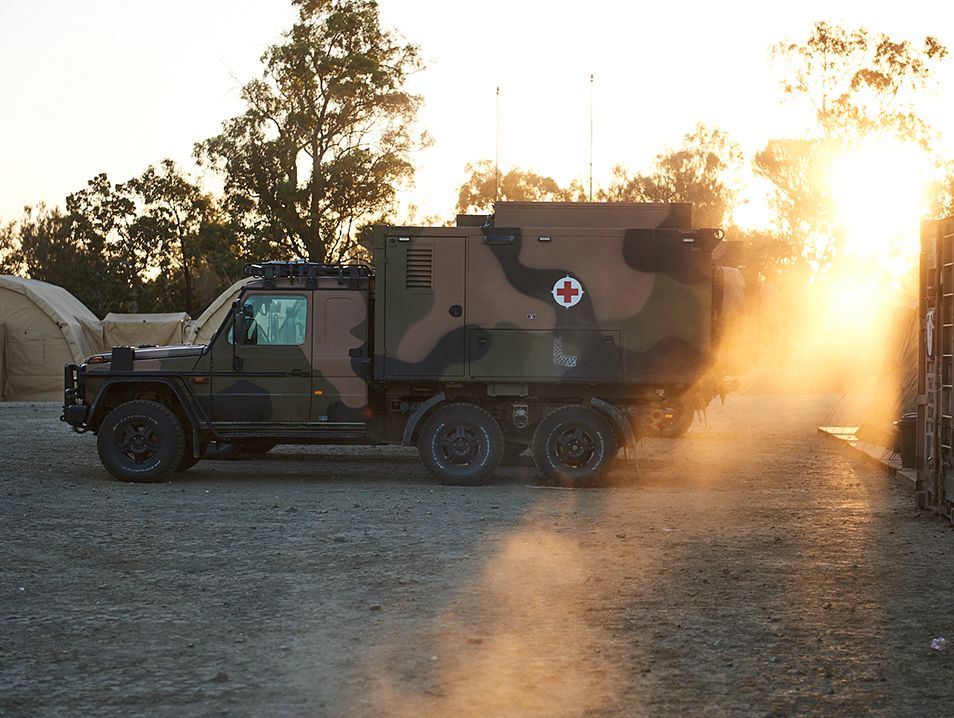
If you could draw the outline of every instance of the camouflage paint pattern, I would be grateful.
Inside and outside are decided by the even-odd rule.
[[[231,344],[232,312],[207,346],[136,348],[132,372],[115,372],[110,362],[87,364],[85,377],[87,402],[91,402],[108,379],[139,377],[144,385],[151,377],[178,378],[196,398],[207,419],[214,424],[347,423],[364,421],[369,374],[367,338],[369,281],[365,278],[358,289],[342,288],[336,278],[321,277],[316,289],[307,289],[286,278],[277,280],[267,289],[261,280],[251,282],[244,288],[241,300],[258,295],[305,298],[307,309],[303,341],[297,345],[275,344]],[[98,355],[109,360],[109,353]]]
[[[635,384],[691,384],[704,373],[712,361],[713,272],[711,253],[718,240],[711,236],[688,232],[690,211],[683,205],[619,205],[498,203],[493,227],[420,228],[383,226],[372,229],[378,292],[387,298],[376,306],[375,375],[383,379],[424,378],[472,381],[605,381]],[[577,281],[583,293],[572,307],[560,304],[553,293],[564,278]],[[564,224],[526,224],[556,220]]]
[[[433,384],[473,382],[606,383],[645,387],[694,384],[712,364],[714,295],[722,296],[711,261],[717,239],[713,233],[692,232],[688,205],[498,203],[493,225],[440,228],[374,226],[364,240],[373,247],[376,276],[351,285],[335,276],[321,276],[314,287],[295,279],[253,280],[243,288],[242,301],[257,295],[302,296],[308,308],[300,344],[231,344],[231,312],[208,346],[137,349],[132,372],[115,372],[108,363],[86,366],[86,400],[90,403],[107,378],[176,378],[195,396],[208,421],[224,430],[242,425],[355,424],[367,418],[369,384],[379,396],[400,397],[412,380]],[[556,297],[571,284],[572,307]],[[374,322],[368,321],[373,298]]]

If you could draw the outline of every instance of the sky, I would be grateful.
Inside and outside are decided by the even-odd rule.
[[[516,164],[565,182],[589,177],[591,88],[594,184],[605,184],[615,164],[643,170],[666,144],[673,146],[699,121],[722,128],[751,155],[771,137],[801,136],[811,121],[804,109],[783,101],[777,69],[769,62],[769,46],[784,40],[803,42],[818,19],[917,42],[929,33],[954,50],[954,3],[920,0],[906,2],[807,0],[786,4],[729,0],[719,3],[690,1],[566,3],[490,0],[468,5],[430,0],[380,0],[382,23],[419,46],[427,67],[411,79],[411,89],[425,97],[419,121],[434,143],[417,157],[417,185],[404,197],[425,215],[451,219],[467,162],[494,158],[497,123],[496,88],[500,87],[499,158],[502,170]],[[293,22],[294,12],[285,0],[165,0],[161,3],[123,0],[1,0],[0,5],[0,221],[12,219],[28,204],[63,205],[65,196],[102,171],[117,183],[168,157],[189,168],[193,144],[217,133],[222,121],[241,112],[240,87],[260,72],[260,56]],[[954,158],[954,122],[944,119],[944,109],[954,107],[954,60],[947,59],[936,94],[926,100],[921,112],[945,134],[940,150]]]

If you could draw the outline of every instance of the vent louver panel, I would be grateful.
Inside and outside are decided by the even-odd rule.
[[[431,247],[408,247],[406,257],[406,289],[425,290],[432,290],[433,266],[433,251]]]

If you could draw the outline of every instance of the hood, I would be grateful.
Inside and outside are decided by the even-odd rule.
[[[208,345],[198,344],[191,345],[144,346],[134,348],[135,360],[153,360],[186,357],[200,357],[205,351]],[[111,351],[95,355],[86,359],[87,364],[109,363],[112,357]]]
[[[161,359],[178,357],[199,356],[205,351],[207,345],[175,345],[135,348],[135,360],[157,359]]]

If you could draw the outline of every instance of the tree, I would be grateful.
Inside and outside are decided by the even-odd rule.
[[[50,208],[41,203],[34,207],[26,207],[20,218],[0,228],[0,246],[5,248],[2,273],[17,274],[64,287],[95,311],[101,309],[101,299],[106,283],[103,276],[106,265],[102,254],[76,242],[71,234],[71,219],[58,208]]]
[[[954,217],[954,159],[943,163],[940,169],[943,176],[935,185],[931,210],[933,218],[941,218]]]
[[[567,188],[561,188],[555,180],[549,177],[516,167],[499,176],[495,167],[490,160],[482,160],[475,163],[468,163],[464,169],[468,176],[459,191],[459,196],[456,211],[461,214],[472,213],[492,212],[494,201],[582,201],[585,197],[581,183],[575,180]]]
[[[137,214],[127,230],[136,246],[152,248],[150,273],[158,268],[159,273],[151,284],[152,304],[163,310],[183,310],[195,315],[216,296],[208,296],[209,288],[216,293],[233,281],[247,258],[237,242],[221,231],[223,220],[215,199],[179,170],[173,161],[166,159],[157,167],[150,166],[139,176],[117,187],[136,206]],[[196,280],[202,280],[203,291],[197,291]]]
[[[120,184],[112,184],[105,173],[90,179],[84,188],[67,196],[67,212],[41,204],[26,208],[21,219],[0,226],[0,272],[14,273],[63,286],[100,316],[110,311],[186,311],[195,314],[238,277],[243,263],[253,258],[226,226],[214,198],[178,170],[174,163],[165,159],[158,168],[150,166],[140,176]]]
[[[788,95],[808,103],[814,113],[815,125],[806,138],[772,140],[755,156],[755,172],[775,185],[769,201],[775,213],[775,230],[808,262],[814,273],[824,272],[838,255],[847,231],[839,222],[830,183],[831,170],[837,160],[868,141],[887,139],[917,144],[926,149],[931,141],[931,130],[917,112],[913,101],[928,85],[939,62],[947,55],[947,49],[931,36],[925,38],[920,50],[907,41],[896,41],[883,34],[871,34],[866,29],[850,30],[818,21],[805,43],[786,42],[773,46],[772,56],[786,68],[781,89]]]
[[[0,274],[16,275],[21,273],[22,269],[19,253],[19,248],[17,232],[17,226],[15,222],[11,221],[4,224],[0,224]]]
[[[102,261],[95,289],[94,311],[149,311],[151,307],[144,285],[146,273],[157,264],[160,240],[154,237],[147,239],[137,228],[138,209],[134,197],[123,184],[113,185],[104,172],[89,180],[85,188],[67,196],[66,202],[69,224],[70,242]]]
[[[771,181],[775,188],[768,201],[775,217],[775,227],[780,239],[772,243],[775,248],[784,250],[784,255],[775,258],[770,263],[785,264],[798,255],[806,260],[813,271],[819,271],[831,262],[844,229],[838,226],[834,202],[828,178],[831,167],[840,149],[840,143],[831,139],[771,140],[754,158],[755,173]]]
[[[788,69],[781,85],[785,93],[808,101],[814,110],[818,124],[825,136],[854,139],[872,132],[890,132],[903,139],[911,139],[927,144],[930,130],[914,108],[913,97],[925,88],[935,69],[949,51],[933,36],[925,36],[920,50],[907,41],[896,41],[883,34],[871,34],[865,28],[851,30],[817,21],[809,38],[802,44],[790,42],[774,45],[772,55]]]
[[[721,130],[707,127],[700,123],[689,133],[684,136],[682,146],[677,149],[667,148],[657,156],[649,174],[631,174],[619,164],[615,168],[608,188],[599,192],[598,197],[604,201],[657,202],[667,203],[686,202],[693,204],[693,221],[697,226],[718,227],[725,225],[738,191],[729,181],[730,176],[740,168],[742,161],[741,149]]]
[[[355,228],[360,224],[381,215],[393,205],[397,188],[414,176],[409,154],[424,142],[412,132],[421,99],[404,90],[408,75],[421,67],[416,46],[401,43],[392,32],[381,30],[377,5],[373,0],[294,0],[300,18],[284,36],[284,43],[270,47],[263,55],[263,77],[244,86],[242,93],[247,112],[224,123],[222,133],[195,146],[196,158],[224,173],[227,210],[246,234],[291,256],[305,256],[314,261],[336,260],[347,257],[356,247]]]

